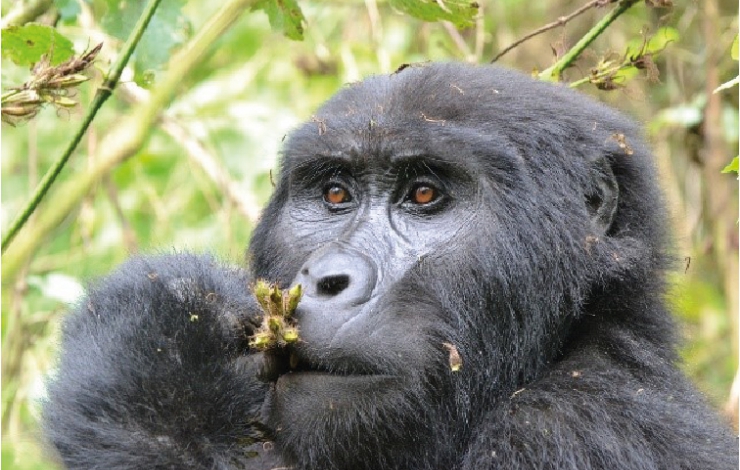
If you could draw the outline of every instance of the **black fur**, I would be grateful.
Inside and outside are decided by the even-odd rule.
[[[183,254],[133,259],[91,289],[86,301],[66,320],[60,365],[50,382],[43,418],[47,437],[69,468],[271,468],[283,465],[295,469],[737,469],[737,441],[675,367],[674,328],[664,300],[666,270],[671,266],[665,213],[649,153],[633,123],[612,110],[562,86],[549,85],[497,67],[433,64],[367,80],[342,90],[286,141],[279,183],[250,245],[251,273],[223,268],[209,258]],[[261,354],[249,350],[246,342],[258,321],[259,311],[246,286],[257,277],[284,284],[301,283],[307,291],[296,314],[302,341],[284,351]],[[427,204],[413,199],[418,187],[432,188],[437,199]],[[339,187],[348,197],[337,203],[325,199],[328,189]],[[453,350],[460,354],[462,369],[452,371]]]

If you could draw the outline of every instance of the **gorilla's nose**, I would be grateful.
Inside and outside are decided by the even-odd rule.
[[[325,301],[338,302],[346,306],[353,306],[361,304],[369,300],[377,281],[377,269],[373,261],[363,254],[356,251],[332,245],[313,254],[301,269],[293,283],[300,283],[303,287],[305,296],[314,298],[319,301]]]

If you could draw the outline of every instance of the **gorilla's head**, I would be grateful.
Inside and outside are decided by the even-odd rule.
[[[306,291],[297,313],[302,341],[283,357],[275,353],[268,415],[278,443],[287,455],[311,468],[440,468],[461,452],[482,419],[491,419],[502,399],[536,378],[569,347],[573,332],[584,327],[584,317],[627,315],[630,300],[660,287],[664,262],[661,206],[647,152],[632,122],[562,86],[546,84],[501,68],[438,64],[416,67],[348,86],[289,136],[284,149],[279,183],[249,246],[254,275],[286,285],[301,283]],[[457,353],[463,366],[453,371]]]

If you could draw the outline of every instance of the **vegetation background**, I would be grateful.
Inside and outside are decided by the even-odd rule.
[[[2,466],[9,469],[55,469],[39,443],[37,422],[45,375],[53,371],[60,321],[90,280],[105,274],[131,254],[188,250],[214,252],[228,263],[242,263],[250,232],[272,190],[270,171],[274,171],[283,136],[340,87],[371,74],[392,72],[403,64],[432,60],[463,60],[485,64],[515,40],[592,2],[584,0],[523,1],[515,0],[482,0],[473,26],[461,31],[449,22],[424,22],[394,10],[391,0],[299,0],[305,29],[285,30],[292,37],[304,36],[302,41],[290,40],[280,30],[280,17],[272,16],[274,31],[264,11],[243,11],[187,73],[173,77],[183,54],[191,54],[192,43],[224,3],[201,0],[163,0],[111,99],[105,104],[38,211],[2,256]],[[579,88],[641,120],[653,146],[675,226],[677,255],[686,263],[674,274],[670,298],[682,325],[684,367],[712,403],[736,425],[738,341],[738,175],[720,173],[738,152],[738,87],[712,92],[721,84],[738,75],[738,65],[729,52],[739,26],[736,0],[639,1],[613,23],[562,77],[570,82],[587,77],[600,62],[624,59],[627,47],[639,47],[646,38],[659,37],[661,47],[653,57],[655,67],[621,77],[605,91],[587,82]],[[146,2],[118,0],[2,0],[2,27],[34,21],[55,26],[82,53],[103,42],[96,64],[85,72],[91,79],[67,95],[76,105],[46,105],[31,121],[2,126],[2,227],[4,232],[26,203],[36,184],[70,141],[106,72],[130,33]],[[544,70],[613,7],[608,1],[561,25],[522,43],[497,61],[527,72]],[[3,54],[2,83],[3,91],[29,80],[29,68],[16,65]],[[264,4],[273,0],[243,1],[243,5]]]

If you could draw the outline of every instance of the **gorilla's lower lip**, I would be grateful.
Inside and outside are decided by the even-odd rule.
[[[276,382],[283,380],[291,382],[292,381],[309,381],[314,382],[318,381],[331,382],[341,382],[350,383],[355,382],[368,384],[374,382],[390,380],[396,378],[393,375],[356,372],[343,372],[308,369],[300,369],[287,371],[281,374],[276,378]]]
[[[280,378],[291,376],[306,376],[329,377],[352,378],[389,378],[393,377],[392,375],[380,374],[349,373],[338,373],[319,370],[293,370],[280,375]]]
[[[284,392],[289,391],[294,388],[310,387],[313,392],[321,392],[322,388],[326,393],[332,394],[336,393],[339,387],[362,387],[362,389],[383,387],[387,386],[398,381],[398,376],[379,374],[338,374],[321,371],[291,371],[279,376],[276,382],[276,387],[278,392]]]
[[[355,378],[362,377],[366,378],[377,377],[391,377],[391,375],[380,372],[369,367],[363,367],[355,363],[352,367],[336,365],[329,363],[320,363],[307,360],[303,355],[297,354],[294,350],[265,353],[263,367],[260,373],[261,380],[268,382],[275,382],[283,377],[292,376],[304,376],[308,378],[330,377]]]

